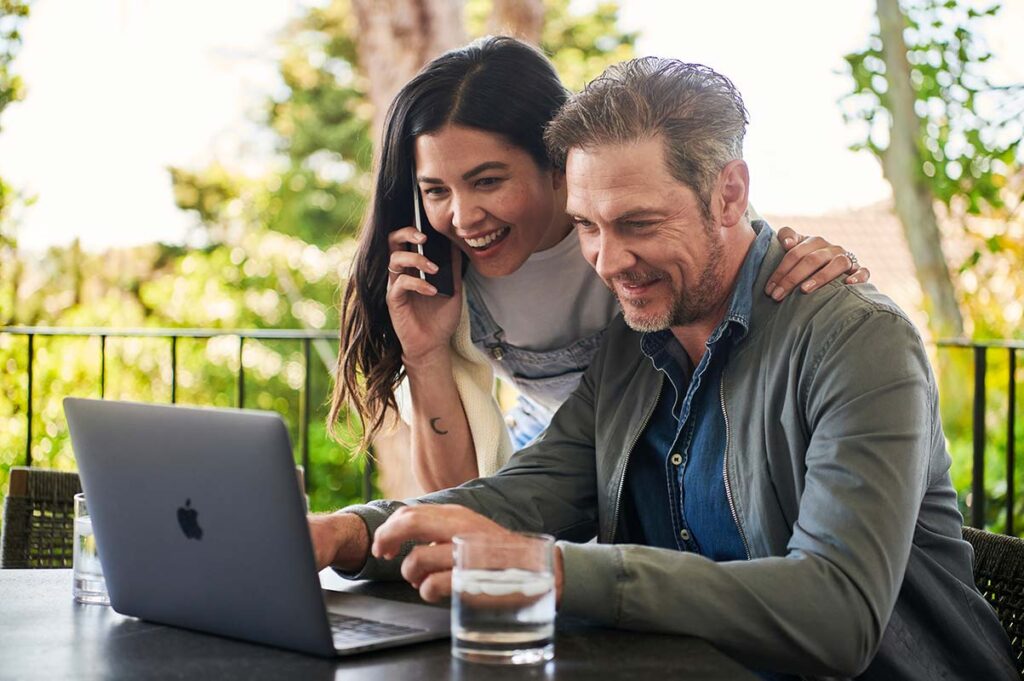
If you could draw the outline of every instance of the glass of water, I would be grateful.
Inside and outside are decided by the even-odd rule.
[[[92,525],[92,519],[89,513],[84,494],[80,493],[74,496],[74,508],[75,512],[74,525],[73,574],[73,598],[80,603],[110,605]]]
[[[509,533],[500,535],[468,534],[454,537],[454,566],[452,578],[452,655],[463,660],[495,664],[539,664],[554,658],[555,595],[553,565],[554,539],[549,535]]]

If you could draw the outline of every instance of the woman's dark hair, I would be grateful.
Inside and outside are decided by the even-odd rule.
[[[509,37],[487,37],[437,57],[399,91],[387,112],[377,166],[374,194],[341,302],[340,347],[328,420],[328,431],[337,438],[336,423],[349,403],[364,421],[363,445],[367,445],[383,425],[388,408],[396,408],[395,391],[403,377],[402,350],[391,321],[386,303],[387,269],[389,259],[388,236],[391,231],[413,223],[412,176],[415,137],[455,124],[500,135],[508,142],[528,152],[542,169],[551,167],[543,139],[544,128],[569,96],[551,64],[539,50]]]

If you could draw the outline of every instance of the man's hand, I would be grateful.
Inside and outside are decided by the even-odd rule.
[[[402,563],[401,574],[417,590],[425,601],[435,602],[450,595],[453,564],[452,537],[459,534],[476,533],[502,535],[511,532],[496,523],[462,506],[424,504],[400,508],[377,530],[371,551],[376,558],[390,559],[398,554],[403,543],[410,540],[422,544],[413,549]],[[556,598],[560,602],[562,580],[562,562],[560,553],[556,547],[554,563]]]
[[[312,515],[307,516],[318,571],[330,566],[349,572],[357,572],[362,568],[368,555],[369,539],[367,527],[360,517],[351,513]]]

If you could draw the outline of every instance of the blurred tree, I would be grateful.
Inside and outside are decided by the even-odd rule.
[[[17,256],[17,233],[18,209],[31,202],[0,176],[0,325],[12,324],[16,319],[16,299],[24,268]],[[12,69],[12,63],[22,45],[21,28],[29,15],[29,2],[25,0],[0,0],[0,122],[4,111],[8,106],[22,98],[24,88],[22,80]]]
[[[1021,146],[1024,93],[1021,85],[995,86],[985,74],[985,65],[991,56],[980,37],[980,22],[999,13],[998,3],[978,9],[978,3],[949,0],[877,0],[878,25],[865,49],[845,56],[853,82],[853,91],[843,99],[845,119],[861,124],[863,139],[853,148],[870,150],[881,162],[885,176],[893,186],[896,212],[902,223],[925,296],[932,332],[939,337],[961,335],[964,329],[956,291],[943,249],[935,207],[962,224],[962,232],[972,244],[969,257],[952,268],[962,271],[977,265],[986,253],[1021,256],[1020,240],[1012,238],[1012,224],[1021,202]],[[981,216],[1003,222],[1002,233],[989,233],[970,217]]]
[[[373,139],[379,139],[385,114],[394,95],[430,59],[465,42],[466,35],[462,19],[463,0],[351,0],[357,30],[352,36],[356,43],[359,65],[368,85],[367,94],[373,110]]]
[[[535,45],[540,45],[545,19],[545,9],[543,0],[493,0],[493,7],[488,25],[490,33],[497,35],[508,35]]]
[[[11,69],[11,65],[20,48],[22,39],[20,29],[29,15],[29,0],[0,0],[0,115],[10,103],[20,100],[22,95],[23,85],[21,80]]]

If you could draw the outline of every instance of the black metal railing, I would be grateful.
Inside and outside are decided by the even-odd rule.
[[[27,397],[25,465],[32,464],[33,368],[36,336],[98,337],[100,341],[100,396],[104,396],[106,385],[106,338],[111,337],[147,337],[168,339],[171,365],[171,404],[177,400],[177,342],[179,338],[210,338],[228,336],[237,337],[239,366],[236,388],[236,403],[239,408],[245,404],[245,372],[242,357],[246,339],[300,341],[303,347],[304,377],[300,400],[299,433],[303,468],[309,469],[309,427],[311,408],[311,343],[316,340],[332,340],[337,337],[334,331],[280,330],[136,329],[21,327],[0,327],[0,334],[27,336]],[[983,528],[985,518],[986,383],[989,352],[1006,351],[1008,360],[1008,401],[1006,425],[1006,534],[1014,534],[1015,470],[1016,352],[1024,349],[1024,341],[995,340],[989,341],[952,340],[939,340],[935,345],[939,348],[972,349],[974,366],[972,480],[969,525]],[[363,492],[366,499],[371,497],[372,459],[368,457],[363,472]]]
[[[1006,440],[1006,503],[1005,534],[1014,535],[1015,479],[1016,354],[1018,350],[1024,350],[1024,341],[994,340],[988,341],[939,340],[936,345],[940,348],[960,348],[973,350],[974,385],[972,419],[973,443],[971,500],[969,524],[977,528],[985,528],[985,493],[984,489],[986,434],[985,424],[986,402],[986,385],[989,352],[1006,350],[1008,362]]]
[[[238,337],[238,372],[236,378],[236,406],[241,409],[245,403],[245,371],[243,356],[246,340],[277,340],[301,342],[304,362],[304,376],[299,402],[299,428],[301,459],[304,469],[308,471],[310,462],[309,454],[312,374],[310,370],[312,342],[319,340],[332,340],[337,338],[337,331],[261,329],[245,330],[188,329],[145,328],[135,329],[34,327],[0,327],[0,333],[27,337],[27,379],[25,465],[32,466],[32,435],[35,347],[36,336],[100,338],[100,358],[99,389],[101,398],[105,397],[106,383],[107,338],[155,338],[169,340],[170,368],[170,403],[177,403],[178,338],[207,339],[218,337]],[[372,458],[367,457],[363,470],[362,490],[367,501],[372,497]],[[304,477],[307,487],[310,475]]]

